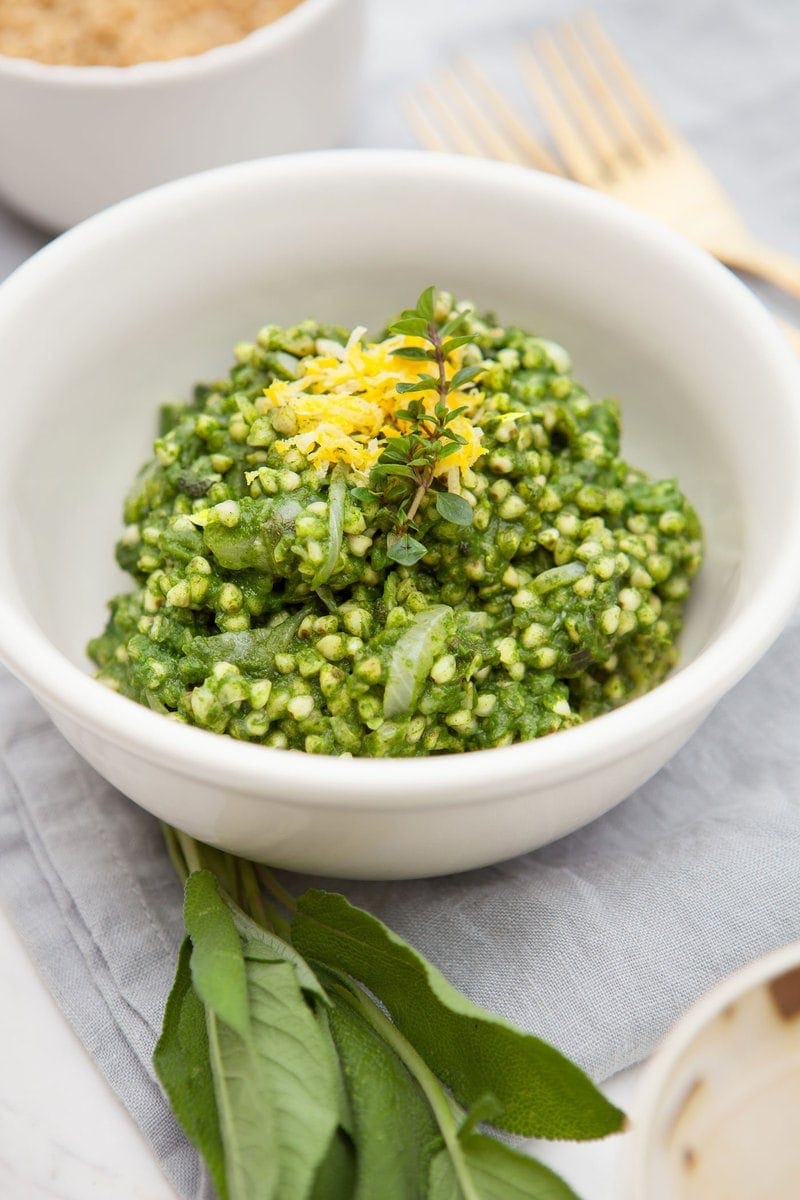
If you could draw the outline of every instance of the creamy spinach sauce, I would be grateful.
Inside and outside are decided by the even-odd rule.
[[[420,365],[397,354],[398,341],[306,322],[292,328],[264,327],[254,343],[240,344],[229,378],[197,386],[190,401],[164,406],[153,458],[142,468],[127,498],[117,561],[134,578],[131,590],[112,599],[107,629],[88,646],[100,681],[175,720],[265,745],[333,755],[406,756],[497,747],[574,726],[625,703],[655,686],[675,663],[684,604],[703,553],[699,520],[674,479],[655,480],[620,458],[620,412],[614,399],[593,399],[573,378],[564,348],[460,305],[470,342],[453,350],[449,371],[480,364],[481,372],[456,397],[462,441],[444,462],[440,484],[469,503],[472,523],[458,525],[442,517],[433,486],[420,501],[412,531],[427,551],[414,565],[401,565],[387,555],[398,521],[372,470],[385,442],[405,429],[392,412],[405,404],[396,383],[415,378]],[[439,293],[435,317],[443,322],[456,309],[451,296]]]

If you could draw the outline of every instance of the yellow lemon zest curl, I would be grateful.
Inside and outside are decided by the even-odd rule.
[[[302,378],[291,381],[276,380],[265,389],[266,410],[285,408],[290,410],[297,433],[274,444],[280,454],[295,446],[319,469],[341,462],[365,477],[377,462],[389,438],[405,433],[409,425],[397,417],[397,409],[403,409],[411,399],[418,398],[431,413],[439,395],[432,391],[401,396],[397,391],[397,384],[415,382],[426,367],[417,360],[403,357],[395,351],[425,345],[422,339],[399,334],[377,342],[364,342],[364,327],[354,329],[346,345],[310,358],[304,361]],[[447,427],[465,441],[439,463],[434,474],[440,476],[454,470],[466,472],[482,454],[482,430],[469,419],[482,400],[481,394],[449,393],[446,400],[450,409],[467,406],[470,412],[460,414]],[[448,360],[446,366],[447,378],[452,378],[459,365]],[[457,351],[450,358],[460,358]]]

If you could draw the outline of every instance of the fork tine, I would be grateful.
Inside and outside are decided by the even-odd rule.
[[[610,170],[618,157],[619,148],[603,123],[597,116],[587,97],[583,87],[579,85],[575,74],[561,49],[552,35],[544,33],[537,37],[534,44],[549,70],[551,76],[558,86],[571,111],[571,115],[588,147],[594,150],[604,166]]]
[[[440,92],[432,84],[425,84],[421,89],[421,94],[426,100],[429,106],[435,113],[438,121],[448,136],[453,148],[458,152],[466,155],[478,157],[485,157],[484,150],[472,135],[459,120],[457,116]]]
[[[564,24],[559,31],[562,40],[570,49],[573,59],[578,65],[582,78],[601,107],[607,120],[616,133],[619,140],[619,146],[628,157],[639,163],[643,162],[647,151],[641,132],[633,123],[613,88],[609,87],[593,56],[589,52],[584,42],[572,24]]]
[[[471,58],[463,54],[458,60],[458,65],[464,74],[468,75],[486,100],[498,122],[505,132],[523,151],[532,165],[542,170],[558,175],[564,174],[562,170],[555,160],[533,134],[522,117]]]
[[[583,140],[576,131],[565,109],[548,82],[535,57],[528,47],[523,45],[518,50],[520,64],[526,80],[537,102],[557,148],[572,177],[580,182],[592,186],[598,182],[599,175],[597,161],[588,151]]]
[[[425,109],[413,96],[407,96],[402,103],[402,109],[411,129],[423,147],[429,150],[437,152],[448,152],[452,150],[452,146],[445,140]]]
[[[638,114],[648,128],[659,149],[666,149],[678,139],[677,135],[657,109],[640,84],[635,74],[606,33],[595,15],[587,12],[581,23],[587,36],[620,86],[633,110]]]
[[[472,123],[474,131],[479,134],[492,157],[508,162],[519,164],[526,164],[526,158],[503,134],[493,123],[489,121],[471,94],[454,71],[448,70],[443,77],[446,85]]]

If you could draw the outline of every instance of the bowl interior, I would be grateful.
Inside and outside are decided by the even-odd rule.
[[[11,599],[73,663],[86,670],[85,642],[104,624],[104,601],[127,583],[112,561],[123,494],[150,448],[159,403],[227,370],[235,342],[251,337],[264,322],[291,322],[306,316],[376,327],[431,281],[559,342],[572,351],[577,375],[593,392],[616,394],[622,402],[624,454],[657,475],[676,475],[702,515],[708,555],[691,602],[681,653],[684,666],[741,610],[788,535],[779,516],[795,501],[797,450],[783,435],[780,408],[764,390],[765,376],[759,342],[768,326],[747,325],[728,303],[726,281],[694,252],[665,239],[618,208],[575,187],[524,172],[415,156],[320,155],[225,169],[124,204],[68,235],[0,296],[0,367],[7,434],[0,449],[0,563]],[[757,396],[760,420],[751,420]]]
[[[797,1113],[800,1108],[800,967],[792,966],[773,978],[750,987],[722,1007],[694,1033],[672,1065],[660,1095],[656,1114],[640,1153],[645,1162],[640,1194],[651,1200],[795,1200],[800,1178],[800,1139],[797,1135]]]

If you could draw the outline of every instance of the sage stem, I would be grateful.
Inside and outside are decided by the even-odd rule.
[[[256,872],[261,881],[274,898],[293,914],[297,907],[295,899],[264,864],[254,864]]]

